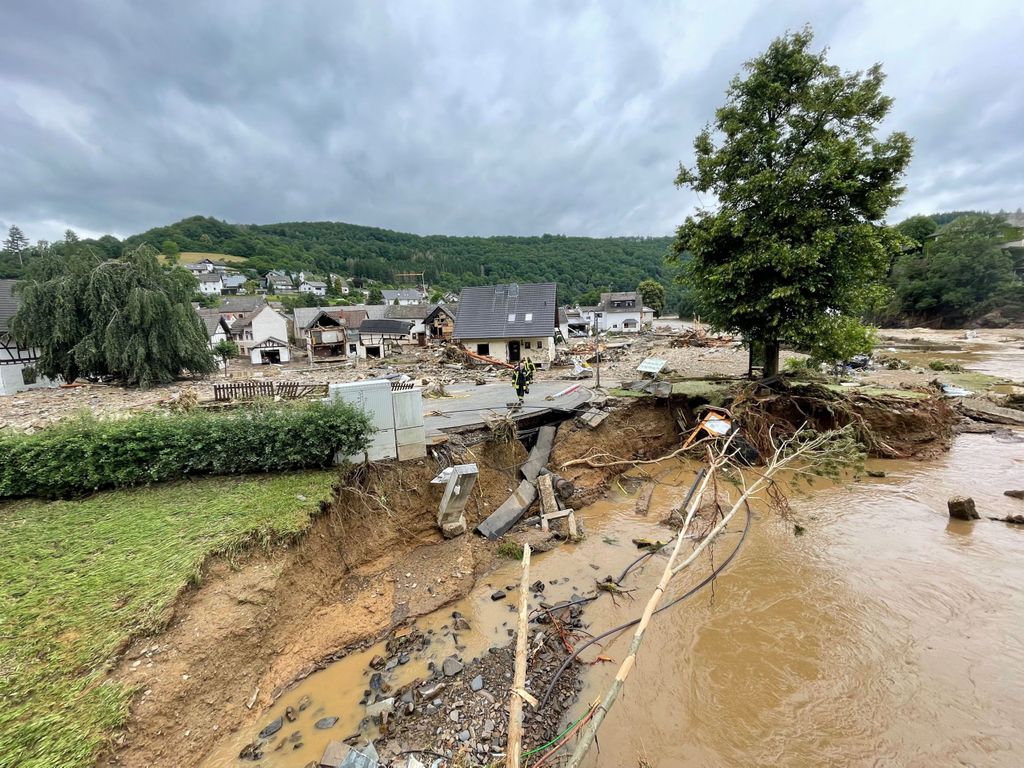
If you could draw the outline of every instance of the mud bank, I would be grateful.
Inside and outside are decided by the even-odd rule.
[[[288,686],[337,657],[371,642],[408,618],[429,613],[465,594],[490,564],[495,545],[470,535],[443,542],[436,528],[436,510],[442,487],[428,483],[439,467],[432,461],[370,466],[354,487],[341,487],[324,513],[293,546],[231,562],[216,558],[205,567],[200,587],[182,594],[163,634],[135,642],[118,661],[111,678],[140,691],[133,702],[129,726],[116,736],[110,750],[99,759],[99,765],[140,766],[196,765],[225,735],[251,724]],[[482,474],[466,516],[475,523],[501,503],[514,485],[516,468],[526,455],[522,446],[484,443],[467,450],[466,460],[479,462]]]
[[[471,534],[444,542],[436,528],[436,510],[443,487],[428,483],[440,468],[456,461],[477,462],[481,474],[466,513],[470,528],[495,510],[519,482],[518,469],[527,454],[522,445],[483,441],[451,448],[448,456],[402,464],[371,465],[346,480],[327,510],[294,546],[235,562],[215,560],[206,567],[201,587],[182,595],[164,634],[135,643],[118,662],[112,678],[138,689],[129,723],[99,764],[133,766],[206,765],[213,749],[247,741],[264,726],[269,708],[302,679],[338,659],[354,659],[377,642],[403,634],[411,619],[435,612],[468,594],[490,569],[498,545]],[[473,661],[469,652],[456,682],[446,681],[443,668],[431,671],[444,688],[430,692],[431,677],[394,680],[395,706],[390,723],[373,723],[398,744],[433,743],[446,751],[466,750],[481,762],[501,752],[508,687],[501,679],[511,670],[507,637],[491,637]],[[595,430],[575,421],[561,425],[549,466],[601,454],[627,459],[655,459],[679,447],[684,428],[693,423],[694,402],[658,402],[647,399],[617,403]],[[937,398],[908,398],[869,418],[874,434],[891,447],[898,438],[917,456],[944,449],[953,412]],[[627,466],[594,468],[579,463],[562,472],[578,489],[569,504],[579,509],[602,497]],[[527,723],[527,744],[542,743],[556,730],[564,708],[572,704],[576,681],[566,674],[556,704],[538,723]],[[558,639],[550,635],[537,651],[536,675],[560,663]],[[766,410],[779,420],[795,418],[780,397]],[[470,685],[479,674],[495,703]],[[339,726],[339,739],[353,734]],[[500,618],[493,626],[504,636]],[[805,415],[806,402],[795,415]]]

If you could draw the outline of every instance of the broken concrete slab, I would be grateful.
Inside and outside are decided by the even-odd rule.
[[[577,419],[591,429],[593,429],[600,425],[608,416],[608,412],[595,408],[591,408],[577,416]]]
[[[489,539],[495,540],[513,527],[537,498],[537,490],[533,482],[524,479],[513,494],[493,513],[477,526],[476,530]]]
[[[467,526],[464,511],[477,480],[478,474],[478,468],[475,463],[456,465],[450,468],[444,493],[439,506],[438,517],[438,524],[445,538],[453,538],[466,532]]]
[[[555,426],[548,425],[540,428],[538,432],[537,440],[526,461],[521,468],[521,473],[526,480],[535,481],[541,469],[547,465],[553,445],[557,429]]]
[[[319,762],[320,768],[340,768],[346,758],[351,750],[350,746],[339,740],[333,740],[328,743],[322,756]]]

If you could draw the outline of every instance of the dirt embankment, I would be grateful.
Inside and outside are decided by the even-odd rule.
[[[287,685],[317,668],[339,651],[376,638],[404,619],[427,613],[465,594],[490,563],[494,544],[471,535],[444,542],[436,528],[436,510],[444,487],[428,483],[439,469],[433,459],[414,462],[371,466],[357,488],[345,488],[296,545],[231,563],[217,558],[206,567],[200,587],[183,594],[164,633],[138,641],[121,657],[112,678],[140,690],[132,706],[131,721],[99,764],[137,767],[196,765],[224,734],[248,726]],[[502,502],[518,481],[516,472],[526,453],[522,446],[481,443],[463,458],[480,463],[481,474],[473,500],[465,513],[473,525]]]
[[[577,491],[568,503],[576,509],[584,507],[603,495],[614,478],[626,470],[628,466],[594,468],[581,464],[563,468],[565,462],[585,457],[595,458],[600,462],[621,459],[651,459],[660,457],[680,446],[680,433],[675,414],[679,409],[665,401],[656,402],[646,399],[638,399],[617,407],[594,430],[576,421],[567,422],[560,427],[549,463],[551,468],[576,485]]]

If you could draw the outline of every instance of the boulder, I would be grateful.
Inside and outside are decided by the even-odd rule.
[[[1003,495],[1010,497],[1024,500],[1024,490],[1006,490]]]
[[[976,509],[973,498],[960,496],[955,496],[948,499],[947,505],[950,518],[964,520],[972,520],[979,519],[980,516]]]

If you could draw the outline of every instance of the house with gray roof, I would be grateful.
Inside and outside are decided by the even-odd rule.
[[[555,283],[529,284],[513,284],[463,288],[460,296],[453,334],[454,340],[473,352],[507,362],[516,362],[527,357],[541,365],[553,363],[555,355],[555,335],[558,322],[558,307],[556,303],[556,287]]]
[[[36,374],[35,367],[39,356],[38,349],[21,347],[12,337],[10,331],[10,321],[17,312],[20,302],[14,290],[16,280],[0,280],[0,396],[12,394],[32,388],[54,386],[58,383]]]
[[[653,311],[643,306],[641,295],[635,291],[601,293],[601,303],[594,309],[594,317],[599,331],[617,333],[638,333],[645,324],[653,321]]]
[[[402,289],[398,290],[381,290],[386,305],[392,305],[396,303],[399,305],[406,305],[422,303],[425,298],[423,292],[417,289]]]

